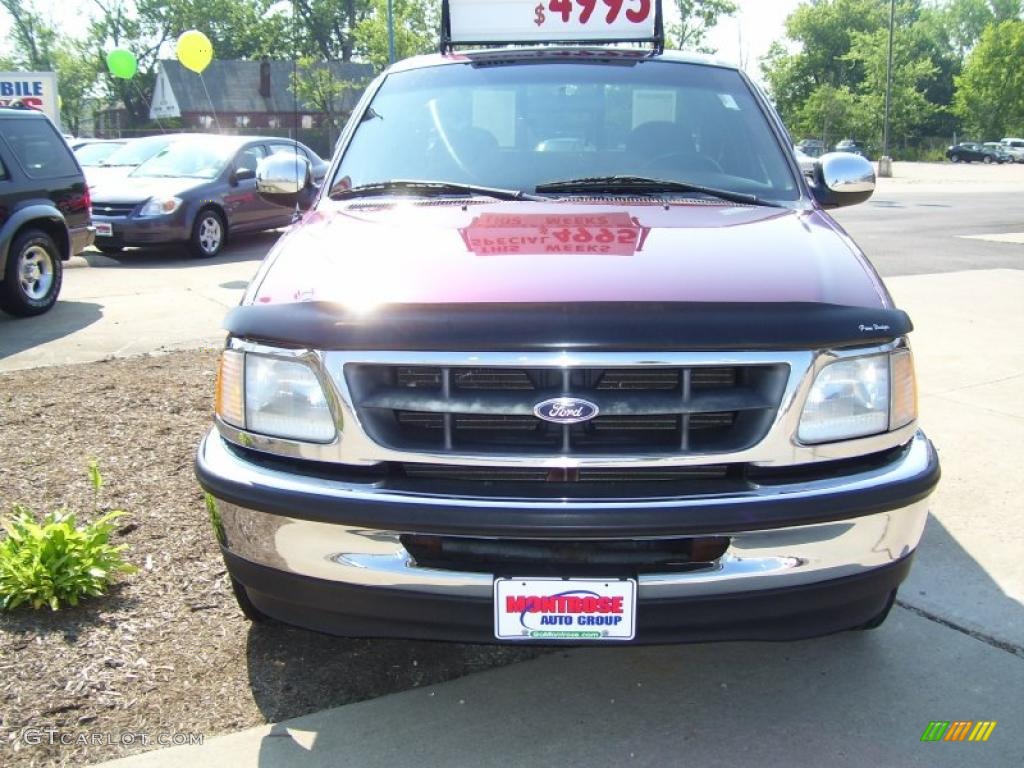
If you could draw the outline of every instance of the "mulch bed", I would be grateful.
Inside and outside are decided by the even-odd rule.
[[[108,595],[57,612],[22,610],[0,615],[0,764],[7,766],[84,765],[143,750],[141,739],[125,747],[126,734],[148,733],[152,750],[157,734],[202,733],[205,737],[437,682],[535,656],[535,649],[334,638],[287,627],[249,625],[236,607],[192,468],[194,451],[211,418],[216,352],[200,351],[0,374],[0,513],[19,501],[39,511],[68,507],[91,519],[96,513],[86,470],[90,458],[98,459],[106,483],[100,500],[103,509],[125,509],[116,543],[128,543],[127,558],[141,570],[122,579]],[[58,729],[67,745],[44,735],[36,746],[26,742],[26,729]]]

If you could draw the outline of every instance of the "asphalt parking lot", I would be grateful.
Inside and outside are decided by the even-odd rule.
[[[878,631],[797,643],[704,645],[656,648],[574,650],[261,728],[208,740],[206,745],[153,752],[118,763],[145,766],[216,763],[277,766],[536,765],[550,762],[601,765],[836,765],[1021,765],[1024,761],[1024,508],[1019,493],[1024,437],[1024,343],[1024,166],[910,166],[897,164],[895,180],[883,180],[870,203],[838,212],[837,218],[872,258],[899,304],[913,316],[923,425],[940,449],[944,473],[914,569],[890,620]],[[174,251],[125,253],[114,260],[91,252],[67,269],[61,300],[51,314],[30,321],[0,317],[0,372],[219,344],[219,321],[240,296],[275,234],[240,239],[211,262],[193,262]],[[985,744],[920,743],[921,733],[930,720],[995,720],[999,725]]]

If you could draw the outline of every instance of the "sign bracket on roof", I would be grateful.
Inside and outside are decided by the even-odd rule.
[[[522,44],[562,44],[591,45],[617,43],[649,43],[658,54],[664,50],[664,30],[661,0],[442,0],[440,52],[449,53],[457,46],[476,46]]]

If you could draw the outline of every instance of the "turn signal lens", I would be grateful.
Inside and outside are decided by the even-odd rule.
[[[245,429],[244,392],[244,353],[226,349],[221,356],[217,377],[215,401],[215,409],[218,416],[225,422],[241,429]]]
[[[892,353],[891,360],[892,400],[889,430],[899,429],[916,420],[918,413],[916,380],[912,352],[908,349]]]

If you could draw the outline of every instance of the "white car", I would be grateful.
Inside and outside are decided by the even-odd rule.
[[[1024,163],[1024,139],[1011,137],[1002,139],[1000,142],[1016,163]]]

